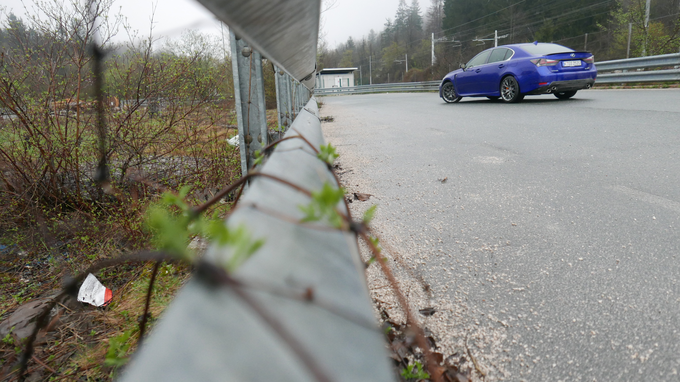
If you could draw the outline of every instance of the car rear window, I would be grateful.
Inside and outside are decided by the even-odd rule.
[[[521,45],[521,49],[532,55],[545,55],[557,53],[569,52],[573,52],[575,50],[556,44],[544,43],[540,43],[536,45],[532,44]]]
[[[488,61],[488,63],[492,63],[496,62],[503,61],[507,55],[508,54],[506,54],[509,49],[503,48],[498,48],[493,50]]]

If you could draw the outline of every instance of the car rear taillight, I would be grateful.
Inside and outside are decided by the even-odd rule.
[[[540,59],[535,59],[529,60],[534,64],[539,67],[544,66],[556,66],[559,61],[560,60],[554,60],[542,58]]]
[[[583,60],[583,61],[589,64],[593,64],[594,62],[594,56],[592,55],[584,59]]]

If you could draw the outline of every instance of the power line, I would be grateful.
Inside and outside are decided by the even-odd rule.
[[[535,17],[535,15],[527,15],[517,21],[514,21],[512,27],[502,28],[503,24],[508,24],[511,22],[507,21],[503,22],[497,30],[505,32],[514,29],[519,29],[542,23],[576,13],[583,12],[595,7],[615,1],[613,0],[606,0],[601,2],[563,14],[546,18],[543,18],[534,22],[517,25],[516,23],[527,19],[530,17]],[[481,25],[462,31],[455,32],[461,40],[463,38],[459,35],[464,35],[472,31],[486,27],[485,25]],[[546,11],[545,7],[541,12],[543,13],[556,8],[565,2],[559,0],[552,3],[546,4],[547,6],[554,5]],[[454,29],[458,26],[447,29],[446,31]],[[594,17],[595,15],[590,15],[584,18]],[[460,26],[471,23],[470,22],[462,24]],[[596,15],[603,14],[601,12]],[[510,8],[507,7],[503,9]],[[579,0],[572,0],[577,1]]]
[[[443,30],[438,33],[443,33],[450,30],[469,24],[483,19],[490,16],[498,13],[510,8],[514,6],[525,2],[527,0],[522,0],[518,2],[494,12],[488,14],[476,19],[467,22],[454,27]]]

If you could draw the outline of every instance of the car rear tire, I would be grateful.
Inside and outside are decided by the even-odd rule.
[[[446,82],[446,83],[442,85],[442,97],[446,103],[455,103],[459,102],[462,98],[456,93],[455,88],[452,82]]]
[[[561,100],[566,100],[574,96],[577,92],[578,91],[567,91],[565,92],[558,92],[554,93],[554,96]]]
[[[525,97],[520,94],[520,88],[518,83],[516,79],[512,76],[507,76],[502,79],[500,86],[500,91],[501,97],[504,102],[512,103],[516,103],[521,101]]]

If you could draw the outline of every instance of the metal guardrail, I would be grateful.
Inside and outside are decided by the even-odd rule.
[[[625,72],[629,70],[670,67],[680,65],[680,53],[662,55],[598,62],[596,63],[598,74],[596,84],[617,83],[658,82],[673,81],[680,81],[680,70],[676,69],[656,70],[632,72]],[[398,92],[437,91],[441,81],[427,81],[425,82],[397,83],[380,84],[346,87],[339,87],[319,89],[315,89],[314,94],[319,96],[328,95],[363,94],[369,93]],[[623,71],[619,73],[606,73],[614,71]]]
[[[308,88],[313,89],[315,80],[317,43],[319,28],[320,0],[290,0],[282,1],[260,0],[197,0],[220,19],[224,21],[237,36],[246,40],[258,51]]]
[[[598,62],[596,65],[599,73],[595,84],[622,83],[657,82],[676,81],[680,81],[680,70],[676,69],[680,62],[680,53],[642,57],[627,59]],[[627,71],[630,70],[638,70],[642,69],[671,67],[674,65],[676,68],[672,69],[637,71]]]
[[[331,95],[354,94],[376,93],[389,92],[406,92],[429,91],[437,91],[441,81],[426,81],[424,82],[392,83],[344,87],[340,87],[317,89],[313,90],[315,95]]]
[[[618,70],[626,70],[659,67],[664,67],[680,65],[680,53],[671,54],[652,56],[623,59],[599,62],[595,62],[599,73],[602,72]]]
[[[242,289],[280,321],[280,323],[318,362],[331,381],[392,381],[393,377],[382,333],[377,327],[363,274],[365,268],[359,257],[355,235],[335,230],[309,228],[294,222],[305,216],[297,206],[310,203],[307,196],[281,183],[265,178],[255,178],[228,221],[230,228],[245,224],[255,238],[265,238],[265,244],[233,275],[247,285],[267,285],[267,288]],[[293,354],[287,344],[273,333],[271,328],[229,288],[215,288],[193,279],[180,291],[123,377],[124,381],[313,381],[313,377]],[[280,143],[260,171],[277,176],[306,189],[319,190],[326,181],[335,184],[335,179],[326,166],[302,139],[290,139]],[[315,99],[311,99],[294,122],[286,136],[302,135],[317,148],[324,142]],[[219,264],[225,263],[232,250],[212,246],[205,255],[206,260]],[[313,289],[314,301],[298,301],[270,291],[294,290],[303,293],[308,288]],[[342,203],[337,207],[347,213]]]
[[[257,239],[264,239],[264,245],[231,275],[246,286],[214,287],[196,277],[182,288],[122,376],[122,381],[311,381],[315,380],[392,381],[393,375],[382,332],[378,329],[363,273],[365,268],[359,256],[356,236],[350,232],[298,224],[304,215],[298,206],[310,204],[309,197],[286,184],[262,177],[253,177],[237,207],[225,223],[232,228],[243,226]],[[317,149],[324,143],[316,101],[309,93],[314,81],[320,0],[198,0],[231,27],[232,61],[243,174],[252,168],[253,153],[268,145],[270,133],[266,125],[261,55],[275,63],[279,125],[291,139],[280,142],[259,171],[274,176],[311,192],[319,190],[327,183],[340,187],[325,162],[320,160],[310,145]],[[225,264],[233,249],[212,245],[203,259],[216,265]],[[307,300],[290,297],[308,295]],[[348,213],[343,203],[338,210]]]
[[[680,81],[680,70],[676,69],[670,70],[643,71],[639,72],[631,72],[611,73],[598,75],[596,82],[596,84],[621,83],[661,82]]]

